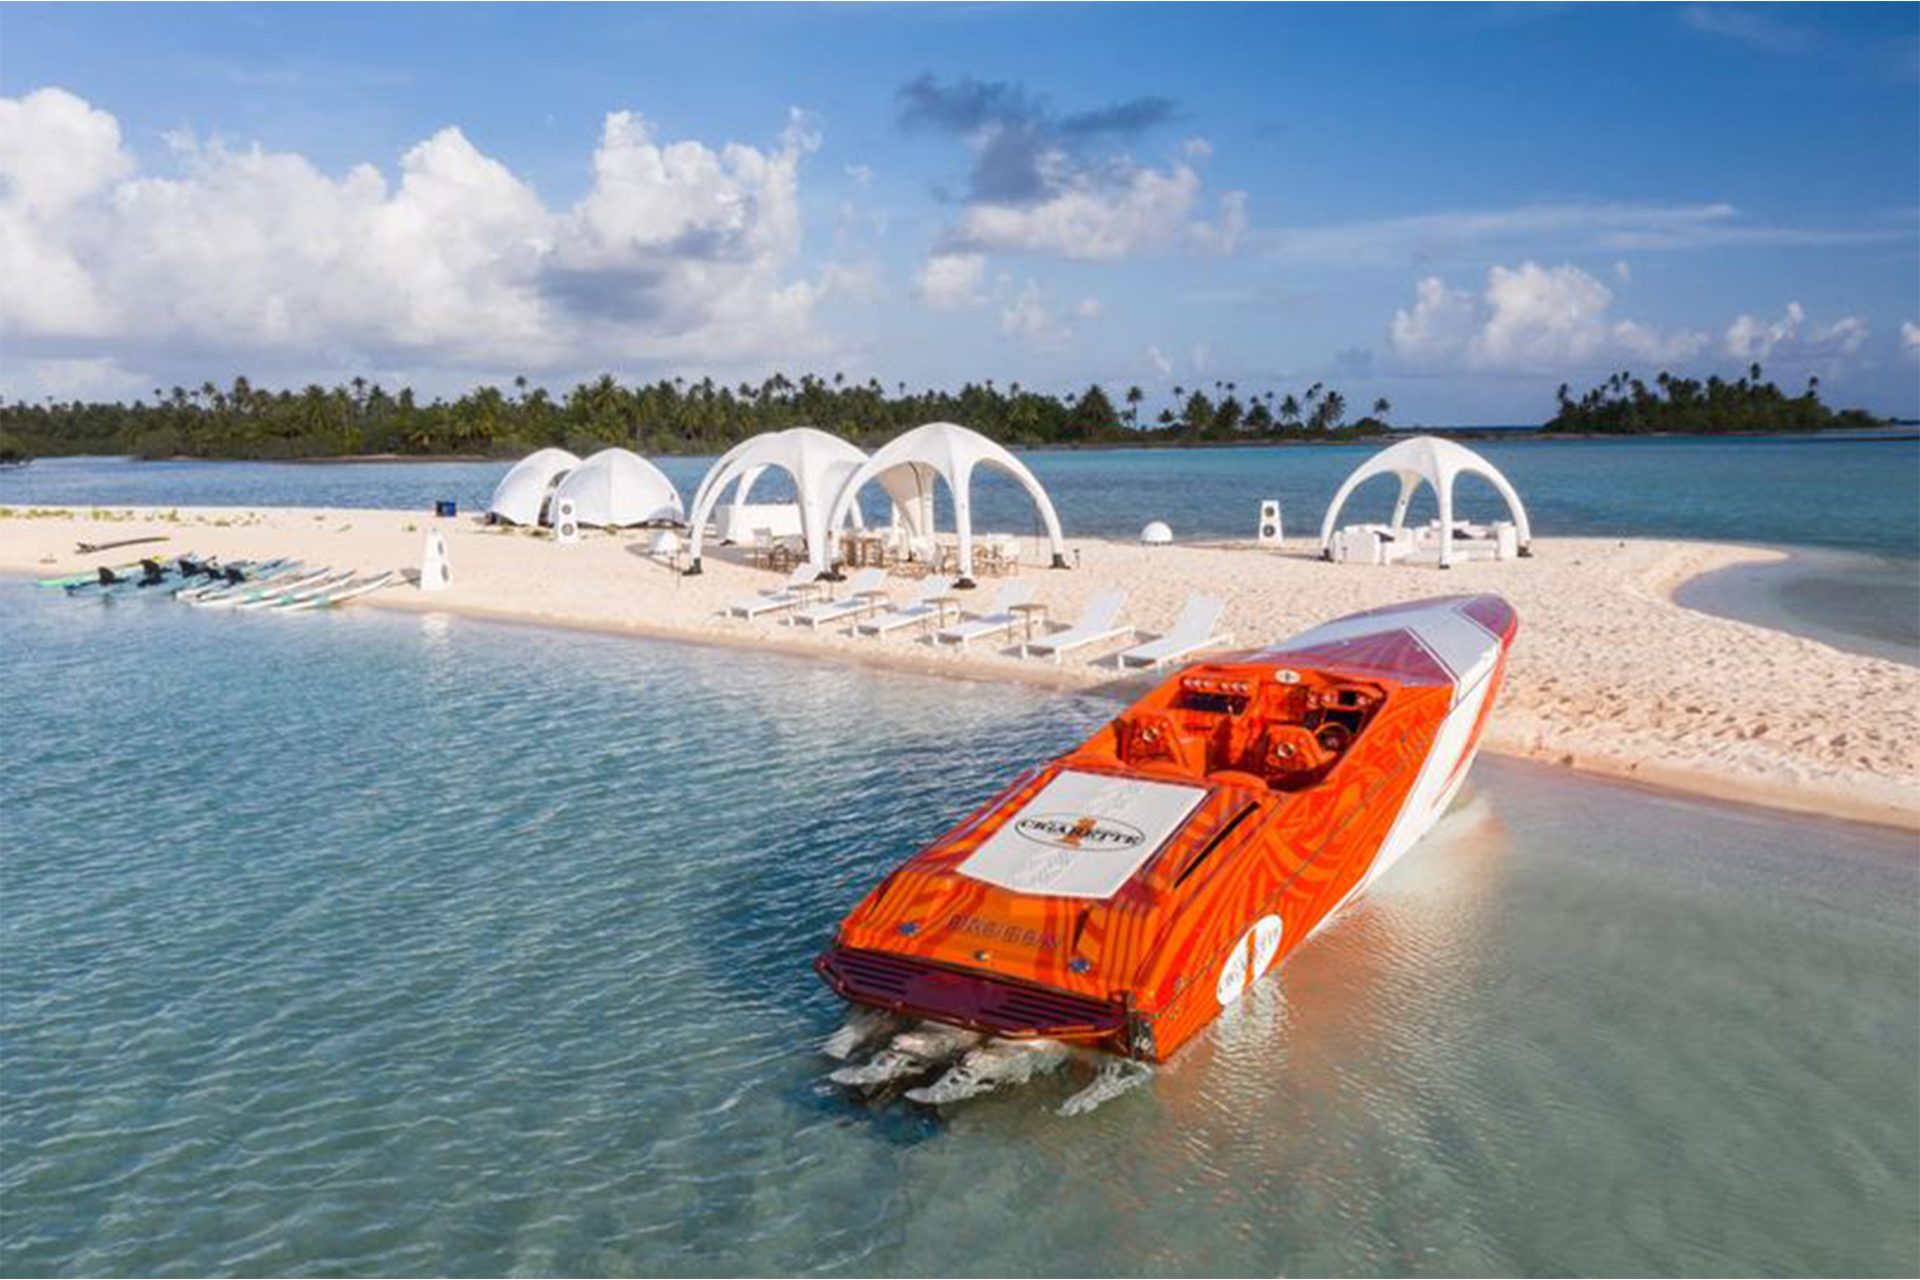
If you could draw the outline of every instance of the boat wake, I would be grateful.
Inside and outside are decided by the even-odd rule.
[[[1056,1040],[1015,1040],[995,1038],[932,1021],[915,1022],[872,1009],[857,1010],[821,1047],[825,1056],[848,1064],[831,1071],[827,1078],[873,1102],[898,1094],[910,1102],[931,1108],[951,1105],[1004,1089],[1018,1088],[1064,1072],[1089,1073],[1092,1079],[1058,1107],[1060,1116],[1084,1115],[1151,1078],[1152,1068],[1143,1063],[1077,1050]],[[871,1055],[855,1061],[867,1049]]]

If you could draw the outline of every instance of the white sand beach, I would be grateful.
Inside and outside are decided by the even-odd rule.
[[[1522,619],[1508,684],[1489,731],[1487,749],[1722,798],[1920,829],[1920,670],[1680,607],[1670,597],[1680,582],[1729,564],[1775,558],[1778,553],[1735,545],[1635,539],[1541,538],[1531,559],[1453,567],[1333,565],[1298,539],[1277,550],[1224,542],[1155,547],[1071,538],[1075,570],[1025,569],[1053,624],[1070,623],[1093,592],[1115,586],[1128,592],[1127,621],[1149,636],[1169,626],[1189,591],[1222,596],[1237,644],[1260,645],[1353,610],[1432,595],[1495,590],[1510,599]],[[230,559],[282,556],[361,570],[417,569],[429,526],[446,534],[453,586],[430,595],[409,584],[384,589],[359,604],[782,650],[964,678],[1025,681],[1133,696],[1153,678],[1116,670],[1113,644],[1059,666],[1018,656],[1018,644],[977,646],[962,656],[936,649],[916,628],[884,641],[723,616],[726,603],[775,585],[780,575],[750,566],[736,548],[709,548],[702,576],[685,577],[647,555],[650,533],[592,533],[575,546],[463,517],[438,521],[418,513],[351,509],[85,508],[0,515],[0,571],[47,576],[181,550]],[[75,546],[156,535],[170,541],[84,557]],[[999,581],[988,577],[968,599],[983,608]],[[902,599],[915,580],[895,573],[886,584]],[[1027,560],[1043,563],[1042,547],[1026,539]]]

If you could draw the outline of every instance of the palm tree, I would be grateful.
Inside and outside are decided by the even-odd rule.
[[[1378,397],[1373,404],[1373,416],[1383,419],[1390,413],[1392,407],[1390,401],[1384,397]]]
[[[1130,427],[1137,428],[1138,424],[1138,407],[1144,398],[1144,393],[1139,386],[1129,386],[1125,394],[1125,399],[1128,405],[1128,419]]]

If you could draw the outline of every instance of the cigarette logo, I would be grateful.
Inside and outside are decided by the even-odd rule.
[[[1090,815],[1047,814],[1023,818],[1016,823],[1016,833],[1028,839],[1067,850],[1116,850],[1137,847],[1145,841],[1144,833],[1129,824]]]

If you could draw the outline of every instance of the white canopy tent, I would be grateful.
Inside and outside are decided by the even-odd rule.
[[[799,427],[752,437],[729,450],[709,469],[696,494],[690,519],[689,574],[701,572],[701,555],[706,526],[722,494],[732,487],[742,503],[755,480],[769,468],[779,468],[793,480],[810,565],[824,573],[831,567],[830,522],[836,515],[835,500],[849,476],[859,470],[868,456],[852,444],[815,428]]]
[[[496,487],[489,504],[488,513],[490,518],[521,525],[536,525],[540,522],[547,499],[556,485],[571,471],[580,465],[580,459],[569,451],[558,448],[542,448],[522,459],[509,470]]]
[[[1518,493],[1499,470],[1475,452],[1455,442],[1431,436],[1421,436],[1394,444],[1365,462],[1350,475],[1337,492],[1322,523],[1321,540],[1322,553],[1331,556],[1331,544],[1340,511],[1350,495],[1361,485],[1376,476],[1393,475],[1400,485],[1390,527],[1396,535],[1403,529],[1410,501],[1423,484],[1434,487],[1438,508],[1440,566],[1451,567],[1455,532],[1453,505],[1455,479],[1462,474],[1475,474],[1486,480],[1502,497],[1513,516],[1521,556],[1530,555],[1530,523]]]
[[[564,477],[553,491],[554,505],[569,498],[574,502],[576,519],[583,525],[606,527],[627,526],[666,521],[678,522],[684,514],[682,500],[671,481],[656,465],[627,449],[614,447],[593,454]]]
[[[882,447],[848,479],[834,507],[828,529],[839,529],[849,510],[857,509],[859,491],[877,479],[893,501],[897,520],[911,536],[924,537],[933,533],[935,479],[945,480],[952,497],[959,552],[957,587],[973,586],[973,535],[970,494],[973,470],[985,464],[1010,474],[1031,496],[1045,524],[1055,568],[1066,568],[1065,545],[1056,512],[1047,494],[1028,468],[1006,449],[977,432],[951,423],[928,423],[907,432]]]

